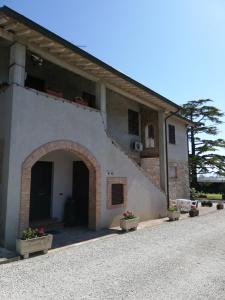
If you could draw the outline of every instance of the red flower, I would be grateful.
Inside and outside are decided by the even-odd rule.
[[[40,227],[37,229],[38,235],[42,236],[43,234],[44,236],[45,231],[44,233],[44,227]]]

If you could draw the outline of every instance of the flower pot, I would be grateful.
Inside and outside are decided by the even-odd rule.
[[[136,230],[139,222],[139,217],[134,217],[136,218],[128,219],[120,219],[120,226],[122,230],[127,232],[132,229]]]
[[[43,251],[43,253],[47,253],[48,251],[48,249],[50,249],[52,245],[53,235],[49,234],[44,236],[30,239],[25,240],[19,239],[16,240],[16,248],[17,252],[25,258],[28,258],[30,253],[39,252],[39,251]]]
[[[167,211],[167,216],[169,219],[169,221],[172,221],[179,220],[180,215],[180,211]]]
[[[189,212],[189,216],[192,217],[198,216],[199,214],[199,210],[197,209],[191,209]]]
[[[224,204],[222,203],[218,203],[217,206],[218,211],[220,209],[224,209]]]

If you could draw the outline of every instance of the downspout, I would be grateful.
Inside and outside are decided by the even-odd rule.
[[[166,164],[166,189],[167,203],[167,207],[168,209],[170,204],[170,200],[169,183],[169,170],[168,153],[168,137],[167,120],[178,113],[181,109],[180,107],[178,110],[169,114],[165,119],[165,146],[166,154],[165,152]]]

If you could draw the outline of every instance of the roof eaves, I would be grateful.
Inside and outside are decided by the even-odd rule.
[[[154,91],[137,81],[126,75],[100,60],[87,52],[83,50],[56,34],[47,29],[31,20],[17,12],[6,6],[2,6],[4,7],[0,7],[0,12],[2,12],[8,16],[18,20],[20,22],[24,24],[46,36],[51,39],[53,39],[57,42],[62,44],[78,54],[86,58],[99,65],[118,76],[126,80],[145,91],[150,94],[160,99],[169,105],[173,106],[174,108],[179,109],[180,107],[179,105],[175,103],[163,96]]]

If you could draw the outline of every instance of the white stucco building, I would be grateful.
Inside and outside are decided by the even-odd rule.
[[[167,99],[111,67],[63,39],[8,8],[4,7],[0,9],[0,238],[3,245],[14,248],[15,240],[22,230],[36,222],[43,222],[47,219],[65,220],[65,204],[68,199],[73,200],[75,225],[80,224],[96,229],[117,225],[124,210],[131,210],[143,220],[151,219],[165,216],[169,199],[189,197],[188,158],[186,128],[190,122],[174,114],[179,110],[179,106]]]

